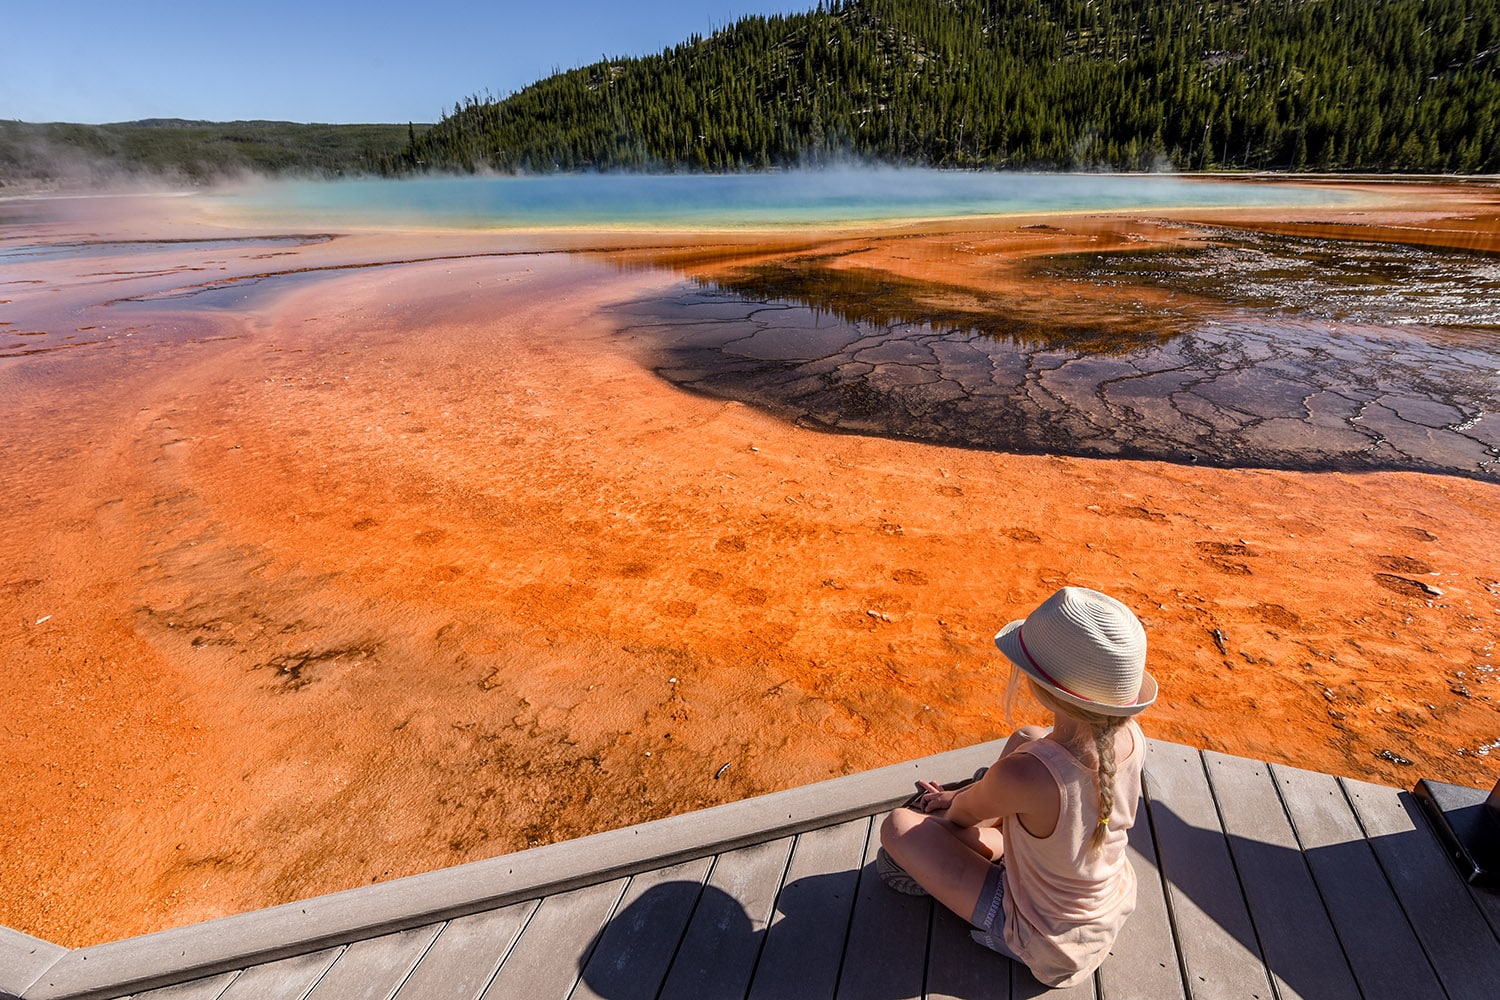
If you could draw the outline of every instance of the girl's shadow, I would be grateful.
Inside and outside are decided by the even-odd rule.
[[[847,988],[870,1000],[902,1000],[923,995],[923,953],[930,947],[961,950],[965,961],[945,964],[957,976],[969,981],[957,995],[1010,997],[1011,962],[974,945],[968,938],[967,925],[925,897],[902,896],[882,886],[872,864],[860,869],[806,876],[787,883],[776,897],[775,915],[753,916],[734,896],[714,886],[692,881],[666,881],[644,891],[607,922],[581,960],[582,983],[573,996],[621,1000],[787,1000],[833,996]]]

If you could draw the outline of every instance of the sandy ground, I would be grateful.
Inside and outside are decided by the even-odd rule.
[[[1454,477],[1225,471],[1151,463],[1009,456],[799,430],[743,406],[680,393],[646,371],[605,307],[677,287],[673,269],[618,267],[651,259],[696,274],[766,248],[766,241],[639,237],[630,253],[460,257],[495,247],[473,234],[356,234],[312,247],[222,249],[208,262],[167,246],[157,266],[124,273],[95,260],[57,259],[0,286],[0,342],[35,333],[40,352],[0,361],[4,519],[0,523],[0,768],[7,777],[0,837],[0,923],[74,947],[495,855],[994,738],[1004,732],[1002,663],[989,637],[1063,583],[1097,587],[1125,599],[1146,622],[1162,698],[1141,720],[1150,736],[1405,786],[1424,776],[1488,786],[1500,776],[1500,711],[1492,666],[1500,580],[1500,485]],[[1037,231],[1028,220],[944,226],[867,244],[890,272],[981,285],[1004,281],[1003,260],[1050,247],[1178,238],[1170,222],[1097,217]],[[1216,221],[1498,248],[1493,191],[1456,191],[1335,218],[1215,217]],[[178,288],[225,272],[444,257],[261,287],[235,307],[100,305],[142,281]],[[98,238],[108,227],[71,224],[5,237]],[[107,231],[133,238],[165,232],[160,220],[130,221]],[[796,234],[781,250],[853,240],[853,234]]]

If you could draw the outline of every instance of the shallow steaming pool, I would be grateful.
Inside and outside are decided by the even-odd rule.
[[[568,228],[709,229],[797,226],[1017,214],[1145,210],[1172,208],[1323,205],[1353,203],[1357,196],[1324,188],[1195,179],[1172,175],[1034,174],[853,167],[754,174],[716,175],[577,174],[537,176],[453,177],[399,180],[371,179],[254,185],[212,196],[225,210],[261,219],[348,225],[408,225],[504,229]]]

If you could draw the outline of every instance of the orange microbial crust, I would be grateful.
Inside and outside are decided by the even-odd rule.
[[[0,290],[2,508],[0,527],[0,769],[8,776],[0,837],[0,923],[71,946],[97,942],[495,855],[999,737],[1007,668],[990,641],[997,627],[1067,582],[1122,598],[1145,622],[1160,699],[1140,722],[1151,736],[1403,786],[1422,776],[1488,786],[1500,767],[1492,646],[1500,594],[1500,485],[1477,477],[1224,470],[1155,462],[1015,455],[800,429],[742,404],[682,392],[652,374],[615,310],[750,257],[860,249],[843,261],[942,289],[1006,290],[1006,262],[1060,249],[1186,239],[1177,220],[1095,216],[945,225],[928,232],[715,237],[559,238],[410,233],[224,244],[225,229],[137,213],[5,232],[12,242],[194,238],[112,258],[85,248],[11,267]],[[1218,225],[1497,249],[1492,191],[1381,188],[1382,206],[1278,218],[1274,212],[1182,213]]]

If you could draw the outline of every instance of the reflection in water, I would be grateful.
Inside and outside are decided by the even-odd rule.
[[[141,254],[159,251],[195,252],[212,250],[237,249],[243,246],[290,247],[308,246],[333,240],[332,234],[312,235],[279,235],[244,237],[163,239],[97,240],[53,243],[26,243],[0,248],[0,261],[86,257],[91,258]]]
[[[1032,262],[1033,277],[1089,286],[1090,314],[1061,304],[1045,314],[1002,299],[835,265],[833,256],[804,255],[733,269],[682,289],[676,298],[621,305],[623,325],[652,344],[652,363],[661,375],[692,390],[760,405],[807,426],[1014,452],[1131,457],[1235,467],[1356,470],[1412,469],[1500,479],[1500,258],[1462,251],[1204,231],[1207,245],[1113,254],[1073,254]],[[1144,285],[1182,294],[1170,311],[1142,313],[1111,302],[1111,291]]]
[[[283,290],[309,269],[289,264],[303,249],[332,241],[334,235],[293,233],[246,236],[139,239],[69,239],[50,243],[36,233],[27,233],[0,245],[0,360],[85,350],[89,352],[189,340],[221,339],[238,335],[217,332],[205,312],[249,313],[259,294]],[[161,307],[174,304],[186,307],[170,315]]]
[[[251,309],[258,295],[280,294],[300,284],[311,284],[326,276],[322,269],[294,269],[263,274],[241,275],[123,297],[108,302],[112,306],[142,305],[153,308],[178,304],[193,309],[236,312]]]
[[[881,270],[833,266],[851,253],[794,255],[738,267],[701,285],[742,294],[756,302],[785,301],[804,303],[845,322],[869,327],[924,326],[948,331],[1069,346],[1087,353],[1116,355],[1139,345],[1160,341],[1182,331],[1186,318],[1164,310],[1149,315],[1092,302],[1090,312],[1072,316],[1067,323],[1058,322],[1057,303],[1044,311],[998,293],[903,278]]]
[[[1240,307],[1273,313],[1368,324],[1491,327],[1500,334],[1500,257],[1482,252],[1378,242],[1354,242],[1201,228],[1206,243],[1200,248],[1054,257],[1037,263],[1038,273],[1111,286],[1147,284],[1207,297]]]

